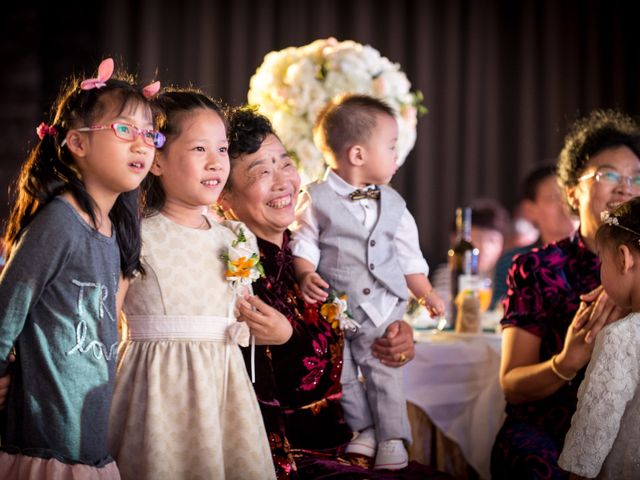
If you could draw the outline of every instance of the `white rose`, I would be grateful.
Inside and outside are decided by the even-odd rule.
[[[362,60],[367,66],[367,68],[372,75],[380,71],[380,64],[381,58],[380,53],[369,45],[365,45],[362,50],[361,55]]]
[[[240,242],[234,247],[229,245],[228,253],[230,261],[235,261],[244,256],[245,260],[250,258],[255,252],[247,246],[246,242]]]
[[[302,167],[300,172],[303,178],[303,183],[307,183],[320,177],[324,171],[326,167],[324,160],[320,151],[315,146],[312,140],[304,138],[300,140],[296,145],[295,150],[299,161]]]
[[[304,119],[285,110],[277,110],[271,117],[274,128],[282,141],[287,148],[292,148],[292,146],[297,140],[299,138],[306,135],[310,128],[305,124]]]
[[[348,306],[347,301],[339,297],[334,298],[334,302],[338,307],[340,314],[341,315],[346,314]]]
[[[410,84],[404,73],[396,71],[386,71],[378,75],[380,76],[376,79],[383,87],[383,95],[389,97],[398,97],[409,92]]]

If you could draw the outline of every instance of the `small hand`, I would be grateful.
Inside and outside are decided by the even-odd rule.
[[[293,331],[291,324],[284,315],[274,308],[267,304],[258,297],[254,295],[253,296],[239,297],[236,303],[236,316],[239,321],[243,321],[247,323],[258,344],[267,345],[278,345],[286,343],[292,335]]]
[[[299,282],[303,298],[306,302],[312,304],[318,302],[324,302],[328,296],[327,292],[323,289],[329,289],[329,284],[323,280],[317,272],[306,272],[301,278],[300,282]]]
[[[376,339],[373,345],[372,352],[373,356],[379,359],[383,364],[394,367],[400,367],[415,357],[415,347],[413,339],[413,330],[411,326],[404,321],[398,320],[388,326],[383,337]]]
[[[435,291],[431,291],[431,292],[423,297],[424,305],[431,317],[436,317],[444,315],[445,311],[445,306],[444,302],[438,295]]]
[[[606,325],[622,318],[629,313],[628,310],[618,307],[610,298],[601,285],[590,292],[581,296],[581,304],[574,318],[573,327],[574,330],[585,330],[585,343],[592,343],[600,330]],[[590,311],[588,315],[583,314],[586,310]]]
[[[582,302],[571,323],[567,331],[562,351],[558,355],[555,362],[557,368],[565,375],[570,376],[576,373],[588,363],[591,357],[594,346],[592,342],[587,342],[587,335],[594,331],[583,328],[577,329],[575,325],[585,325],[593,315],[595,307],[595,303],[588,303]]]

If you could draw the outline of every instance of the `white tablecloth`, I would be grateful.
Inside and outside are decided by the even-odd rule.
[[[404,367],[406,399],[420,407],[446,436],[458,444],[467,461],[482,478],[490,479],[490,453],[496,435],[504,420],[505,400],[499,384],[500,334],[458,334],[446,332],[430,333],[416,331],[416,358]]]

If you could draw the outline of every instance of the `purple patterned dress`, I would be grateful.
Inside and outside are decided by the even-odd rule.
[[[540,360],[544,361],[562,350],[567,330],[580,303],[579,296],[592,290],[600,284],[600,259],[586,247],[578,232],[570,237],[517,257],[510,268],[507,281],[508,287],[507,296],[504,302],[505,314],[501,322],[504,327],[516,326],[541,338]],[[518,404],[507,404],[505,422],[498,434],[492,451],[491,468],[493,479],[565,479],[570,476],[556,464],[577,403],[577,390],[584,376],[585,368],[572,380],[548,397],[541,400]]]
[[[295,277],[287,230],[282,248],[258,238],[261,257],[266,276],[253,284],[255,294],[285,315],[293,325],[293,334],[289,341],[280,346],[256,346],[255,358],[256,378],[255,389],[269,438],[278,479],[305,479],[340,478],[345,479],[436,478],[451,478],[413,461],[404,469],[396,472],[369,470],[340,456],[351,436],[351,432],[344,420],[340,399],[342,392],[340,381],[342,365],[343,335],[338,326],[329,324],[319,312],[320,304],[307,304],[303,300]],[[247,368],[250,369],[250,350],[243,349]]]

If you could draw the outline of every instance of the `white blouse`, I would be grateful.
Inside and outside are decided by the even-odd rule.
[[[597,335],[593,353],[585,377],[578,391],[578,405],[569,430],[559,462],[561,468],[588,478],[625,479],[640,479],[640,313],[631,313],[626,317],[607,326]]]

